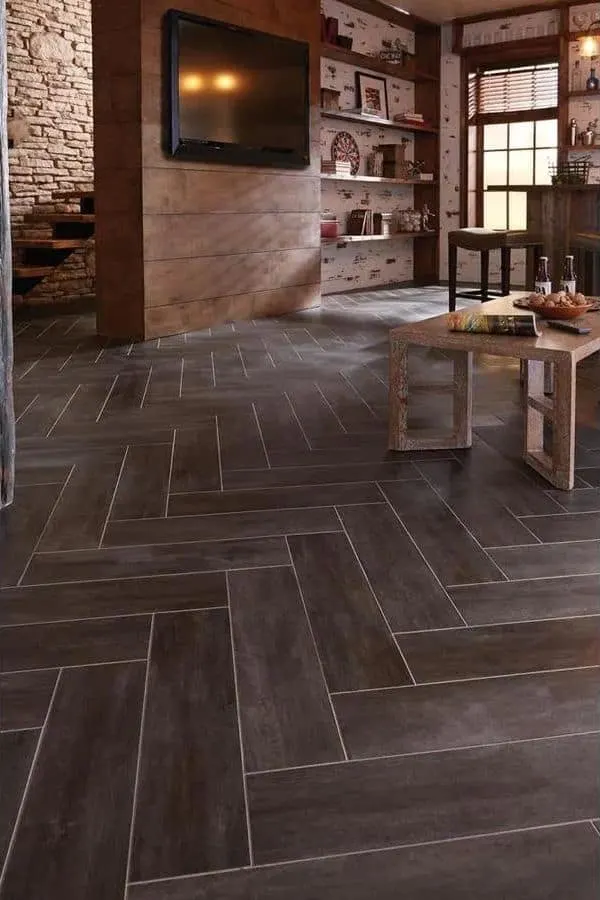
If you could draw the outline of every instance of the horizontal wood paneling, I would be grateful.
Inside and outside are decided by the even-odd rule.
[[[258,316],[276,316],[319,305],[321,296],[320,283],[307,285],[257,293],[249,293],[159,307],[147,308],[145,312],[145,334],[148,339],[166,334],[173,334],[205,328],[228,321],[254,318]]]
[[[320,246],[320,218],[318,213],[291,213],[267,214],[246,213],[191,215],[186,216],[185,231],[181,232],[179,217],[170,215],[148,215],[144,217],[144,252],[146,261],[172,259],[170,260],[245,252],[272,251]]]
[[[145,289],[146,308],[250,292],[258,292],[318,282],[320,269],[320,247],[276,252],[254,253],[148,262],[145,267],[146,284]]]
[[[231,167],[217,171],[187,170],[173,167],[166,169],[144,168],[144,214],[169,214],[230,213],[320,212],[320,183],[318,179],[269,174],[262,171],[252,172],[239,172]],[[182,220],[178,226],[183,230],[187,224]]]

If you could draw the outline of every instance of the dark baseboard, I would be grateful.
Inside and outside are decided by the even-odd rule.
[[[20,321],[32,319],[71,315],[79,315],[87,313],[96,313],[97,309],[96,298],[91,296],[59,301],[53,301],[46,303],[31,303],[23,302],[13,306],[13,321]]]

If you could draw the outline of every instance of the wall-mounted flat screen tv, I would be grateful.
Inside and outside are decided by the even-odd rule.
[[[189,159],[296,168],[308,166],[310,161],[309,48],[307,44],[176,11],[171,9],[165,16],[168,75],[167,151],[171,156]]]

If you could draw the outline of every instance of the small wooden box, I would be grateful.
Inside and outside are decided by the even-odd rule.
[[[408,141],[404,140],[399,144],[394,144],[378,145],[377,150],[383,155],[383,176],[393,178],[408,178],[408,172],[407,162],[405,157]]]
[[[339,105],[340,93],[339,91],[322,88],[321,91],[321,107],[323,110],[334,111],[338,111],[340,107]]]

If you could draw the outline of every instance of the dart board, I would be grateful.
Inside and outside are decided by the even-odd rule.
[[[360,162],[360,153],[358,145],[354,138],[348,132],[342,131],[337,134],[332,143],[332,160],[352,163],[351,174],[354,176],[358,174]]]

